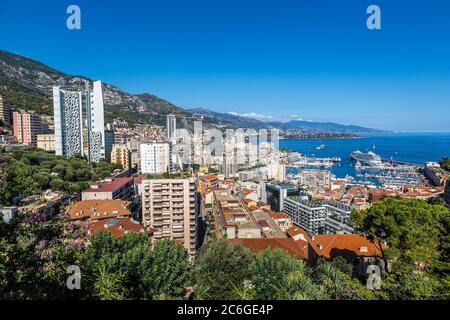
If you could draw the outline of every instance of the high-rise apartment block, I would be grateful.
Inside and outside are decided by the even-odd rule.
[[[171,144],[164,142],[145,142],[140,144],[140,164],[141,172],[145,174],[149,173],[152,174],[159,174],[171,171],[172,160],[171,159],[172,155]]]
[[[93,85],[93,91],[71,91],[63,90],[59,87],[53,87],[54,114],[55,128],[55,147],[56,155],[61,155],[68,158],[78,154],[83,155],[86,153],[83,147],[86,139],[88,145],[87,150],[89,161],[96,162],[105,158],[104,109],[102,91],[102,85],[100,81],[95,81]],[[85,130],[87,133],[87,139],[83,137]],[[87,116],[83,120],[83,114]]]
[[[196,190],[195,180],[191,178],[170,178],[166,179],[144,179],[142,182],[143,187],[142,204],[142,219],[143,224],[157,230],[154,234],[154,240],[165,239],[170,239],[182,243],[191,256],[195,253],[197,242],[197,224],[199,217],[199,208]]]
[[[130,149],[125,146],[127,145],[119,145],[115,144],[112,146],[111,159],[111,163],[123,165],[121,166],[126,170],[131,168],[131,153]]]
[[[11,118],[12,114],[10,106],[8,103],[7,98],[1,95],[0,96],[0,121],[1,121],[6,125],[11,125]]]
[[[166,135],[167,141],[174,143],[176,142],[176,129],[177,131],[176,123],[176,119],[175,115],[171,114],[169,115],[167,115],[166,126]]]
[[[13,112],[13,133],[18,142],[27,145],[37,147],[37,135],[42,132],[42,126],[40,117],[38,114],[30,112]]]

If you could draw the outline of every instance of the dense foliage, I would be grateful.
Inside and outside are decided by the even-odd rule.
[[[421,200],[410,200],[386,199],[376,203],[369,209],[354,217],[361,229],[374,239],[384,239],[390,247],[384,251],[386,257],[391,263],[391,271],[382,282],[382,288],[387,298],[396,299],[430,299],[442,297],[449,298],[450,286],[450,209],[440,205],[433,205]]]
[[[0,204],[11,204],[14,197],[19,196],[25,197],[36,194],[48,189],[64,191],[70,193],[78,192],[89,187],[89,182],[108,177],[116,169],[121,169],[120,165],[112,164],[105,161],[89,164],[84,158],[78,157],[67,159],[38,149],[32,150],[24,150],[19,148],[15,148],[7,152],[3,150],[0,155]]]
[[[160,299],[165,298],[178,299],[184,297],[184,288],[189,284],[191,265],[188,260],[187,251],[181,246],[166,240],[158,242],[153,249],[147,235],[142,233],[129,233],[118,239],[109,233],[99,233],[85,251],[81,263],[83,275],[83,279],[87,279],[86,288],[86,294],[89,298],[108,299]],[[109,283],[112,279],[113,285]]]
[[[298,299],[302,300],[331,299],[448,299],[450,290],[449,272],[450,250],[450,209],[418,200],[385,199],[353,218],[370,237],[387,242],[389,246],[383,253],[390,262],[389,267],[383,273],[380,290],[372,290],[366,287],[364,279],[354,277],[351,264],[342,258],[338,258],[331,262],[319,260],[316,265],[310,265],[291,256],[281,249],[268,249],[255,256],[250,250],[222,239],[210,241],[199,251],[192,265],[183,246],[170,241],[159,241],[153,247],[146,234],[132,232],[118,238],[107,232],[97,233],[87,244],[81,229],[62,216],[48,217],[37,214],[19,213],[8,223],[0,223],[0,296],[27,299],[57,299],[66,298],[111,300],[116,299],[183,299],[191,286],[194,290],[193,299]],[[67,290],[67,267],[74,264],[80,267],[82,275],[81,290]]]
[[[442,169],[443,169],[450,172],[450,158],[448,157],[444,157],[439,163]]]
[[[0,223],[0,298],[8,293],[12,293],[11,298],[26,299],[55,299],[63,297],[70,298],[75,294],[69,291],[66,286],[67,275],[66,271],[68,266],[73,265],[81,258],[84,243],[81,230],[64,216],[49,217],[39,214],[19,213],[8,223]]]
[[[322,261],[316,266],[309,266],[304,262],[290,255],[286,251],[279,249],[267,249],[255,256],[249,251],[238,244],[231,244],[224,240],[215,240],[206,245],[199,253],[195,266],[194,277],[197,288],[194,298],[199,299],[236,299],[247,300],[256,299],[260,300],[281,299],[287,300],[291,299],[300,300],[327,299],[373,299],[377,293],[368,289],[358,280],[352,278],[342,270],[336,264]],[[345,260],[344,263],[351,267]]]

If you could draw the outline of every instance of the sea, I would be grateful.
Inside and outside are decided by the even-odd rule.
[[[284,139],[280,140],[279,147],[299,152],[309,157],[317,157],[321,158],[330,157],[341,157],[341,163],[333,166],[331,170],[334,175],[339,178],[344,178],[346,175],[355,176],[355,172],[354,163],[350,157],[351,152],[358,150],[365,152],[372,151],[380,156],[384,159],[392,159],[398,161],[423,165],[426,162],[433,161],[437,162],[444,157],[450,157],[450,133],[372,133],[370,134],[361,134],[356,138],[328,139]],[[317,149],[321,144],[325,146],[321,149]]]

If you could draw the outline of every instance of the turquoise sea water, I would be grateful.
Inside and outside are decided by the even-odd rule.
[[[342,160],[341,165],[332,167],[332,172],[338,177],[343,177],[347,174],[354,176],[355,172],[350,157],[350,153],[356,150],[366,152],[371,150],[385,159],[392,159],[405,162],[420,164],[430,161],[437,161],[446,156],[450,157],[450,133],[379,133],[375,134],[364,134],[361,138],[343,139],[288,139],[280,141],[280,148],[286,148],[297,151],[311,157],[340,157]],[[320,150],[315,149],[321,144],[325,144],[324,148]]]

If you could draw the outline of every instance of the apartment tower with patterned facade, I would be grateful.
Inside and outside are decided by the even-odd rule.
[[[95,81],[93,84],[93,91],[72,91],[62,90],[59,86],[53,87],[54,112],[55,126],[55,150],[56,154],[69,158],[75,155],[85,155],[84,144],[88,144],[87,155],[90,162],[97,162],[105,157],[104,107],[101,81]],[[82,115],[85,114],[85,119]]]

